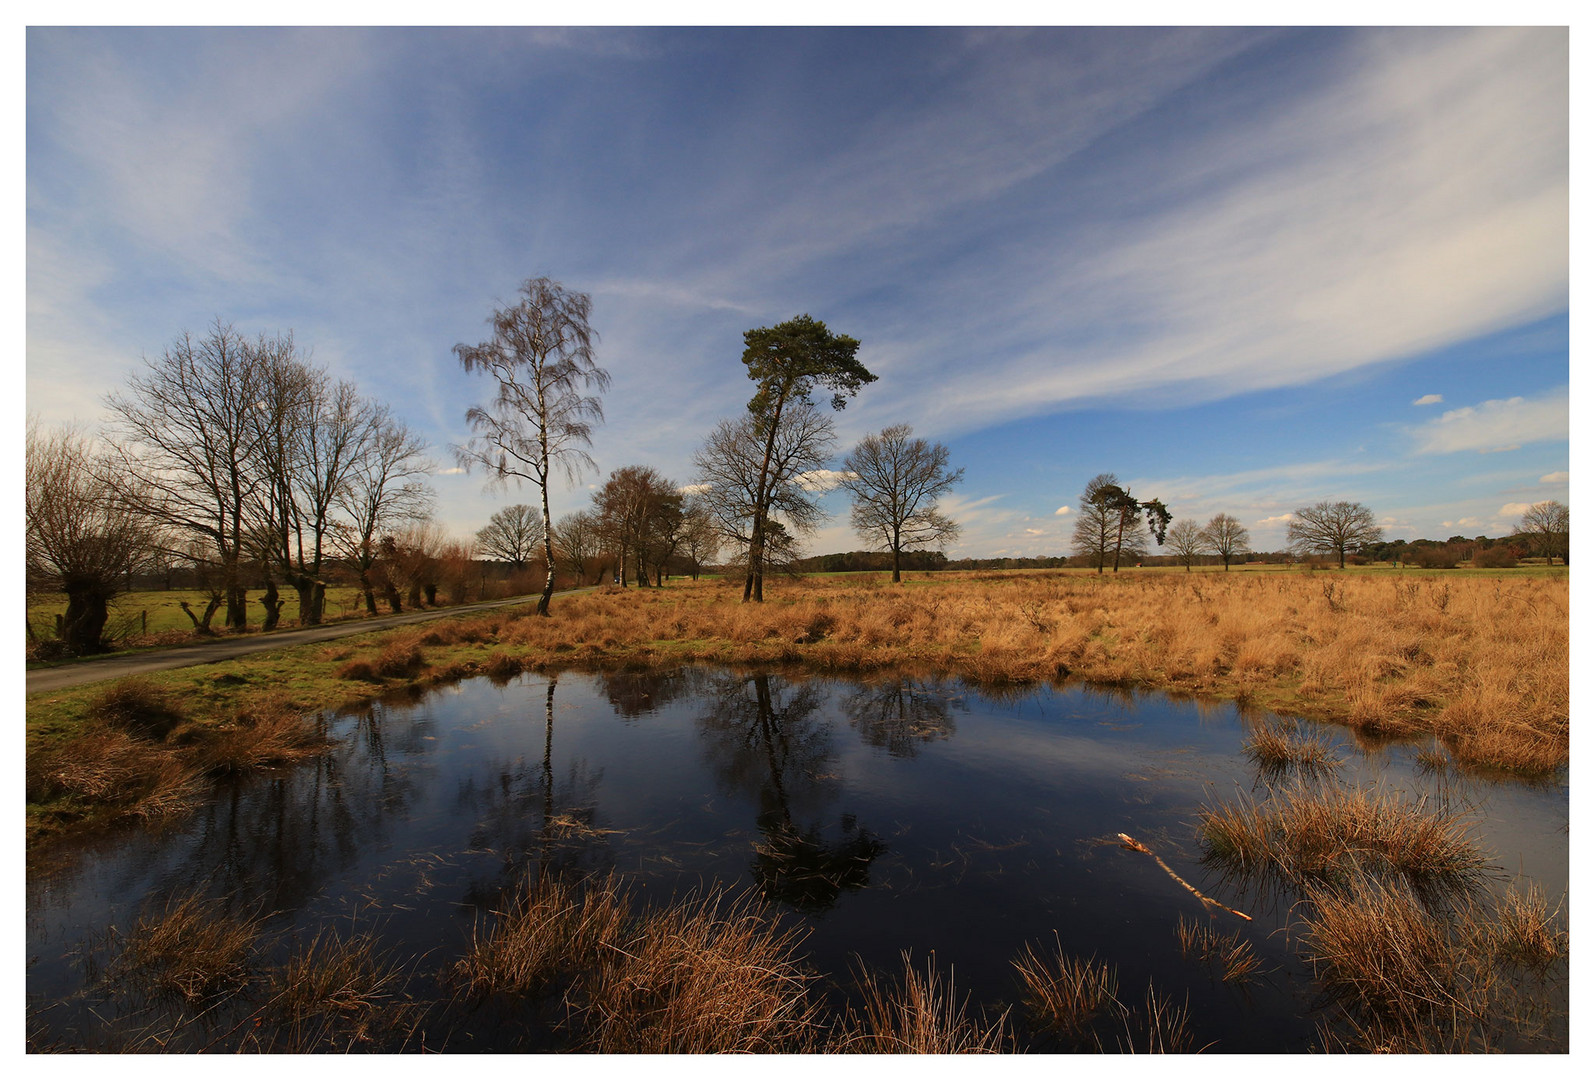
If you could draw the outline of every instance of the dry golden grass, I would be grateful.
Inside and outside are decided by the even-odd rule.
[[[268,999],[254,1015],[259,1025],[246,1025],[243,1049],[298,1053],[317,1052],[344,1052],[372,1045],[386,1046],[403,1040],[422,1009],[406,995],[407,978],[388,952],[381,950],[374,932],[342,934],[325,930],[293,954],[285,964],[269,973],[262,992]]]
[[[1124,1053],[1179,1054],[1198,1052],[1190,1028],[1189,1003],[1177,1004],[1160,994],[1149,984],[1142,1008],[1122,1011],[1122,1035],[1117,1037],[1115,1046],[1111,1047],[1099,1042],[1098,1049],[1104,1051],[1117,1050]]]
[[[1295,773],[1306,776],[1325,775],[1339,768],[1345,762],[1335,754],[1327,736],[1321,734],[1310,737],[1303,732],[1298,722],[1261,723],[1252,732],[1242,747],[1242,753],[1256,764],[1266,777],[1275,778]]]
[[[1333,880],[1368,870],[1399,874],[1414,885],[1429,890],[1467,891],[1479,882],[1488,868],[1485,854],[1472,839],[1473,824],[1463,813],[1442,807],[1432,809],[1423,798],[1409,801],[1393,793],[1335,787],[1299,785],[1277,792],[1267,802],[1242,801],[1199,810],[1199,835],[1207,858],[1240,873],[1273,874],[1292,884]]]
[[[260,929],[260,919],[227,910],[223,902],[190,895],[171,900],[161,914],[141,916],[111,971],[113,978],[155,991],[173,993],[190,1000],[241,986],[249,978],[251,958]]]
[[[577,885],[555,877],[541,883],[529,878],[515,893],[490,929],[476,928],[470,950],[453,968],[452,979],[472,992],[526,993],[538,989],[558,976],[574,974],[597,964],[619,940],[629,917],[629,898],[613,875]]]
[[[1359,876],[1335,888],[1309,887],[1306,898],[1311,907],[1304,938],[1308,955],[1320,978],[1365,1033],[1377,1033],[1382,1043],[1404,1049],[1414,1046],[1467,1048],[1483,1036],[1491,997],[1491,971],[1467,946],[1467,934],[1458,934],[1448,920],[1430,911],[1407,886]]]
[[[1558,910],[1551,910],[1543,893],[1536,885],[1530,884],[1523,891],[1510,888],[1499,904],[1495,919],[1487,930],[1489,948],[1498,961],[1520,967],[1541,971],[1567,955],[1568,939],[1566,932],[1560,930],[1557,919]]]
[[[1178,921],[1175,931],[1183,955],[1196,960],[1215,965],[1221,973],[1222,981],[1244,983],[1260,970],[1261,962],[1249,942],[1242,939],[1238,930],[1221,936],[1208,924],[1190,921],[1182,915]]]
[[[1117,1005],[1118,979],[1116,969],[1108,964],[1066,955],[1059,946],[1053,955],[1042,957],[1028,944],[1023,954],[1013,962],[1025,987],[1024,1004],[1033,1021],[1039,1026],[1067,1036],[1082,1033],[1093,1017],[1106,1009]]]
[[[904,952],[901,980],[890,980],[868,969],[858,974],[863,1003],[862,1014],[850,1012],[831,1048],[834,1052],[896,1054],[942,1054],[999,1053],[1012,1048],[1005,1013],[993,1020],[968,1016],[967,1001],[958,998],[950,976],[944,986],[939,972],[928,963],[922,973],[914,964],[911,955]]]
[[[702,900],[692,898],[645,913],[609,951],[609,955],[582,987],[580,1011],[588,1048],[603,1053],[780,1053],[813,1050],[819,1033],[818,1008],[807,993],[811,976],[795,958],[803,933],[795,929],[782,930],[755,913],[751,900],[730,901],[714,894]]]
[[[856,672],[923,663],[952,674],[993,681],[1037,681],[1064,677],[1227,697],[1348,724],[1378,736],[1439,735],[1462,764],[1535,773],[1555,769],[1567,761],[1569,702],[1569,595],[1567,578],[1474,576],[1439,582],[1382,575],[1307,573],[1183,575],[1145,572],[1112,576],[1063,572],[1012,576],[949,574],[892,588],[868,578],[818,578],[782,583],[765,604],[742,604],[735,583],[677,582],[664,589],[612,589],[561,599],[551,619],[511,618],[495,626],[497,640],[526,664],[622,659],[647,661],[800,662],[821,671]]]

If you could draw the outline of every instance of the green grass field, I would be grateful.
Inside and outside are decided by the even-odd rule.
[[[200,590],[172,590],[168,591],[142,591],[120,594],[111,602],[106,634],[113,640],[120,640],[132,635],[191,630],[193,625],[178,605],[185,600],[198,615],[202,615],[209,595]],[[27,622],[32,634],[40,641],[55,638],[55,620],[67,610],[65,594],[35,596],[27,608]],[[363,611],[363,600],[358,588],[336,587],[327,589],[324,618],[330,620]],[[249,603],[248,617],[250,625],[258,625],[266,613],[258,601],[262,593],[253,589],[248,595]],[[285,623],[297,619],[297,598],[291,589],[283,589],[281,595],[287,602],[281,613]],[[221,629],[224,612],[219,611],[212,621],[213,628]]]

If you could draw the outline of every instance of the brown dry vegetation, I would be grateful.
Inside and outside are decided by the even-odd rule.
[[[817,671],[861,672],[912,664],[986,681],[1038,681],[1065,677],[1234,699],[1303,716],[1340,722],[1377,736],[1438,736],[1464,765],[1534,773],[1552,770],[1567,762],[1569,711],[1569,611],[1567,578],[1461,578],[1445,582],[1389,576],[1295,573],[1195,576],[1149,573],[1119,577],[1059,573],[1020,575],[944,575],[896,589],[873,579],[811,579],[784,585],[774,600],[761,605],[740,605],[734,587],[718,583],[679,583],[665,590],[611,590],[565,599],[551,620],[507,620],[497,634],[499,647],[529,665],[577,661],[799,662]]]
[[[765,604],[742,604],[735,583],[678,581],[663,589],[611,589],[559,598],[549,618],[535,618],[529,608],[463,617],[232,663],[225,672],[186,668],[145,679],[185,705],[191,722],[150,721],[173,730],[156,740],[92,703],[93,690],[63,692],[29,701],[29,844],[75,821],[129,815],[151,818],[182,808],[208,765],[180,749],[258,707],[305,714],[352,705],[377,695],[484,674],[505,680],[521,670],[555,666],[798,663],[816,672],[863,673],[889,669],[928,669],[994,684],[1070,678],[1234,700],[1309,718],[1340,722],[1376,737],[1431,737],[1463,765],[1539,775],[1566,765],[1569,741],[1569,590],[1566,576],[1432,577],[1305,572],[1187,575],[1146,571],[1112,576],[1065,572],[942,574],[896,587],[877,576],[824,577],[785,582]]]
[[[1198,829],[1206,859],[1238,878],[1272,882],[1296,897],[1303,951],[1338,1011],[1322,1028],[1326,1049],[1386,1052],[1454,1052],[1532,1046],[1552,1014],[1552,969],[1566,954],[1566,936],[1537,888],[1492,896],[1487,857],[1472,838],[1473,824],[1462,812],[1381,792],[1298,783],[1257,802],[1249,799],[1201,811]],[[1211,954],[1216,944],[1181,920],[1181,949]]]
[[[1402,876],[1414,886],[1430,891],[1466,891],[1481,881],[1488,867],[1486,855],[1472,839],[1473,823],[1464,813],[1442,806],[1432,806],[1422,797],[1411,801],[1393,793],[1320,785],[1297,785],[1274,793],[1266,802],[1240,801],[1200,810],[1198,832],[1208,860],[1241,873],[1273,875],[1296,887],[1310,882],[1331,881],[1368,869]]]

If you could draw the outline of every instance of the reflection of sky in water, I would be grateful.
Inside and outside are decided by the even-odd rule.
[[[618,869],[653,898],[720,883],[734,890],[756,887],[813,926],[806,947],[816,968],[845,977],[856,953],[873,965],[894,966],[902,948],[955,967],[959,986],[990,1003],[1014,999],[1010,961],[1027,942],[1117,962],[1124,988],[1157,986],[1190,1001],[1201,1042],[1218,1039],[1217,1049],[1303,1049],[1312,1035],[1311,983],[1280,927],[1287,906],[1233,890],[1201,867],[1193,828],[1200,805],[1264,792],[1239,748],[1247,727],[1232,708],[1079,689],[1033,689],[995,699],[954,683],[852,683],[688,669],[671,675],[559,675],[549,724],[548,678],[528,674],[501,687],[481,678],[431,695],[416,705],[338,720],[339,748],[321,762],[237,785],[164,837],[139,834],[94,843],[66,871],[29,880],[29,993],[44,1001],[68,994],[77,978],[61,955],[111,924],[126,928],[146,899],[203,886],[278,913],[274,926],[310,928],[353,912],[440,966],[459,953],[475,922],[530,868]],[[1412,747],[1360,753],[1337,731],[1347,779],[1474,807],[1483,821],[1478,835],[1502,869],[1535,877],[1555,900],[1567,885],[1567,788],[1469,782],[1412,770]],[[1175,920],[1210,914],[1151,861],[1110,843],[1122,831],[1150,845],[1186,880],[1238,906],[1256,904],[1254,924],[1214,916],[1215,930],[1240,929],[1274,971],[1259,988],[1239,992],[1178,955]]]

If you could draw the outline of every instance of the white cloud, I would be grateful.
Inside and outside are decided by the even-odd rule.
[[[1481,404],[1447,411],[1439,418],[1413,430],[1418,453],[1449,453],[1463,451],[1496,452],[1517,448],[1524,444],[1568,439],[1569,425],[1569,392],[1564,388],[1533,399],[1518,397],[1485,401]]]
[[[976,332],[989,355],[1011,354],[998,378],[988,365],[962,373],[951,356],[913,405],[940,430],[966,430],[1073,401],[1134,396],[1144,400],[1217,400],[1237,391],[1291,385],[1456,343],[1565,310],[1568,298],[1568,225],[1565,33],[1490,29],[1421,33],[1369,31],[1347,58],[1339,81],[1309,100],[1287,98],[1249,115],[1248,123],[1167,149],[1157,163],[1162,182],[1158,212],[1101,230],[1082,230],[1050,258],[1033,255],[1021,288],[994,274],[989,295],[961,280],[947,285],[943,308],[987,312],[979,326],[963,328],[959,341]],[[934,357],[942,327],[931,319],[914,349]]]
[[[1286,525],[1292,520],[1294,515],[1290,512],[1261,519],[1254,522],[1255,526],[1267,526]]]
[[[437,470],[435,474],[440,476],[451,475],[463,475],[468,472],[464,467],[457,466]]]
[[[1071,513],[1071,508],[1066,505],[1060,507],[1054,511],[1054,516],[1063,516]]]
[[[1444,399],[1442,395],[1438,394],[1426,394],[1416,399],[1411,403],[1415,406],[1425,406],[1442,403]]]
[[[1441,525],[1447,528],[1475,528],[1480,527],[1483,523],[1480,519],[1473,517],[1464,517],[1454,521],[1442,521]]]
[[[848,478],[849,474],[843,471],[827,469],[820,469],[797,474],[793,479],[803,490],[813,493],[824,493],[836,489],[842,481]]]
[[[1529,510],[1532,504],[1521,502],[1503,504],[1496,514],[1497,519],[1518,519]]]
[[[1539,483],[1546,484],[1568,483],[1571,475],[1566,471],[1559,471],[1544,475],[1539,478]]]
[[[679,494],[686,495],[702,494],[710,491],[713,485],[706,483],[695,483],[681,486],[676,489]]]

